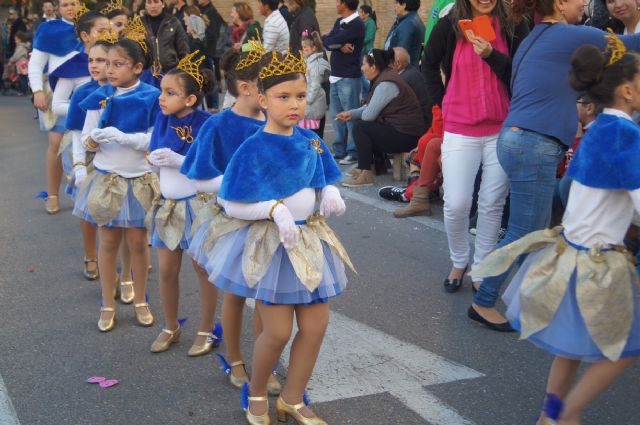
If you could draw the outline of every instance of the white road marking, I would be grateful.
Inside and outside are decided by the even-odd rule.
[[[1,375],[0,377],[0,424],[5,425],[20,425],[19,421],[12,403],[9,397],[8,392]]]
[[[459,415],[455,410],[441,401],[423,388],[427,386],[483,377],[482,373],[453,362],[417,346],[400,340],[336,312],[332,312],[330,323],[309,387],[310,396],[313,402],[326,402],[349,398],[371,395],[389,393],[425,420],[434,425],[473,425],[473,423]],[[282,365],[287,366],[289,345],[283,354]],[[247,305],[254,307],[254,300],[247,300]]]
[[[339,189],[344,198],[348,199],[352,199],[376,208],[392,213],[397,209],[399,204],[395,205],[389,203],[360,193],[354,190],[342,187]],[[420,216],[418,217],[412,217],[401,219],[402,220],[411,220],[435,230],[445,233],[443,221],[438,218]]]

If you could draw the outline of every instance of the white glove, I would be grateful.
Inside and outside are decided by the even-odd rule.
[[[87,170],[85,166],[77,166],[74,170],[75,182],[75,186],[79,188],[86,179],[87,177]]]
[[[183,163],[186,157],[175,152],[168,148],[160,148],[150,153],[149,158],[149,162],[153,165],[159,167],[180,168]]]
[[[105,132],[106,129],[102,129],[96,128],[92,130],[91,129],[90,135],[91,139],[97,143],[100,144],[107,144],[112,143],[110,140],[108,132]]]
[[[332,213],[338,216],[343,215],[346,209],[346,206],[342,198],[338,189],[334,186],[329,185],[324,188],[323,187],[319,209],[320,214],[328,218]]]
[[[300,232],[298,227],[295,223],[294,219],[288,208],[282,204],[278,204],[273,211],[272,216],[274,223],[278,226],[280,239],[285,249],[291,249],[299,242],[300,236]]]
[[[116,128],[114,127],[108,127],[101,129],[95,129],[91,131],[91,138],[100,144],[116,143],[124,146],[128,146],[136,150],[146,150],[148,147],[150,139],[150,133],[124,133]]]

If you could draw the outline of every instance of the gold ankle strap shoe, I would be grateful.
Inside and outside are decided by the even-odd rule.
[[[101,332],[108,332],[112,330],[115,326],[116,316],[114,308],[106,307],[100,307],[100,316],[98,324],[98,327]],[[113,313],[109,319],[103,319],[102,314],[104,312],[111,312]]]
[[[246,371],[245,364],[243,361],[236,361],[229,364],[230,367],[229,378],[230,383],[235,387],[241,389],[245,383],[249,384],[249,379],[248,375]],[[232,370],[230,370],[237,366],[241,366],[244,373],[242,376],[238,377],[233,375]]]
[[[172,344],[178,342],[181,334],[181,328],[179,325],[176,330],[162,329],[161,333],[151,345],[151,352],[156,353],[164,352],[168,350]],[[159,338],[164,334],[168,334],[170,336],[166,339],[162,340]]]
[[[124,304],[130,304],[133,302],[135,294],[134,289],[134,281],[121,281],[120,284],[120,301]]]
[[[134,309],[137,321],[141,326],[148,327],[152,326],[154,322],[154,318],[150,311],[148,303],[144,302],[145,303],[140,303],[134,304]],[[138,310],[143,309],[144,306],[144,310],[142,312]]]
[[[271,425],[271,420],[269,414],[268,398],[264,396],[259,397],[248,397],[249,402],[253,401],[257,402],[258,401],[267,401],[267,408],[266,412],[262,415],[256,415],[252,414],[250,410],[250,405],[246,412],[246,417],[248,424],[253,425]]]
[[[276,409],[278,421],[283,422],[287,422],[289,416],[293,417],[299,425],[328,425],[326,422],[314,414],[312,418],[307,418],[300,413],[299,410],[306,406],[304,402],[293,405],[286,404],[280,395],[276,402]]]
[[[208,353],[212,350],[214,346],[214,341],[218,338],[213,335],[213,332],[197,332],[197,336],[203,336],[207,337],[204,344],[202,345],[193,344],[191,348],[190,348],[188,352],[188,356],[195,357],[203,355]]]

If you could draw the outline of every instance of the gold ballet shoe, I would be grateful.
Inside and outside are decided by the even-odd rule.
[[[148,327],[152,326],[154,322],[154,318],[150,311],[149,304],[147,302],[134,304],[134,308],[136,319],[140,325],[144,327]],[[144,308],[145,308],[147,314],[141,314],[138,312],[138,308]]]
[[[282,386],[280,382],[278,380],[275,375],[275,371],[268,377],[267,388],[268,394],[272,396],[279,396],[282,390]]]
[[[168,350],[172,344],[178,342],[181,334],[181,328],[179,325],[176,330],[162,329],[160,334],[152,344],[150,350],[154,353],[158,353],[163,352]],[[160,340],[160,336],[164,333],[169,334],[169,338],[164,340]]]
[[[60,211],[58,199],[58,195],[49,195],[49,196],[45,198],[45,209],[47,213],[51,215],[59,213]],[[56,200],[56,206],[54,207],[47,206],[47,202],[50,200]]]
[[[91,281],[96,280],[99,276],[98,266],[98,262],[97,258],[92,258],[84,257],[84,265],[83,274],[86,279]],[[88,263],[93,263],[97,264],[95,270],[89,270],[88,267]]]
[[[134,289],[134,281],[121,281],[120,284],[120,301],[124,304],[130,304],[133,302],[135,294]]]
[[[307,418],[298,411],[305,406],[304,402],[294,405],[287,404],[280,395],[276,402],[276,409],[278,421],[283,422],[287,422],[290,415],[300,425],[327,425],[329,424],[314,414],[312,418]]]
[[[106,307],[101,307],[100,309],[101,315],[98,323],[98,327],[101,332],[108,332],[112,330],[115,326],[116,316],[114,308]],[[102,320],[102,312],[112,312],[113,314],[109,320]]]
[[[271,425],[271,420],[269,414],[268,398],[265,396],[258,397],[248,397],[248,402],[255,401],[267,401],[267,407],[266,412],[262,415],[255,415],[250,412],[250,406],[246,410],[246,417],[248,424],[253,425]]]
[[[210,332],[197,332],[197,336],[203,336],[207,337],[203,345],[198,345],[194,343],[191,347],[188,352],[188,357],[195,357],[207,354],[212,350],[215,344],[216,337]]]
[[[245,364],[243,361],[236,361],[229,364],[230,370],[228,375],[230,383],[235,387],[241,389],[245,383],[249,385],[249,379],[248,375],[246,371]],[[244,374],[239,377],[233,375],[231,369],[237,366],[242,366]]]

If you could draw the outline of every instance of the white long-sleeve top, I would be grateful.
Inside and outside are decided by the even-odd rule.
[[[66,117],[69,108],[71,95],[77,87],[91,80],[91,76],[82,76],[84,77],[68,78],[60,78],[57,82],[53,95],[52,104],[52,110],[55,115],[59,117]]]
[[[151,126],[145,133],[135,133],[138,134],[143,134],[146,139],[146,144],[138,149],[134,149],[129,146],[116,143],[101,144],[97,152],[93,162],[96,168],[109,172],[112,172],[126,178],[133,178],[141,176],[151,171],[151,167],[145,158],[153,129]],[[99,110],[88,110],[86,116],[81,137],[82,142],[89,136],[92,130],[98,127],[103,109]],[[114,95],[116,97],[134,89],[141,83],[139,82],[129,88],[117,88]]]
[[[80,52],[73,51],[62,57],[53,55],[33,48],[28,65],[28,77],[31,90],[35,92],[43,89],[43,76],[45,67],[49,64],[48,71],[50,73],[62,64],[73,57]],[[74,25],[70,21],[63,20],[70,25]]]
[[[159,172],[160,188],[163,198],[168,199],[183,199],[194,195],[197,190],[195,181],[188,179],[185,175],[181,174],[178,168],[166,167],[159,167]]]
[[[228,201],[218,197],[218,201],[225,209],[226,214],[233,217],[246,220],[258,220],[267,219],[275,200],[252,203],[248,203],[233,201]],[[288,208],[295,220],[305,220],[314,212],[317,198],[317,193],[315,189],[309,188],[304,188],[283,200],[284,205]]]
[[[606,244],[622,244],[627,231],[634,218],[634,212],[640,213],[640,188],[632,191],[622,190],[612,190],[598,189],[586,186],[574,180],[571,185],[569,198],[563,221],[564,231],[568,240],[576,244],[586,247],[591,247],[599,243]],[[629,116],[622,111],[605,108],[603,112],[632,120]]]

